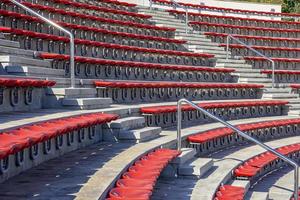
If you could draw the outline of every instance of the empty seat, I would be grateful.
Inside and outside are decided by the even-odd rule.
[[[228,185],[221,185],[216,193],[214,200],[243,200],[245,195],[245,188],[236,186]]]
[[[51,87],[55,85],[56,83],[55,81],[45,80],[34,79],[16,78],[0,77],[0,87],[9,87],[7,88],[16,87]]]
[[[158,149],[142,157],[133,164],[128,170],[128,171],[123,174],[121,179],[118,180],[114,188],[110,189],[107,200],[149,200],[152,194],[153,188],[159,176],[162,171],[168,164],[181,153],[175,150],[165,149]]]

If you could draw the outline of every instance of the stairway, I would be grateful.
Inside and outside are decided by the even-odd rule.
[[[175,16],[171,15],[163,9],[155,8],[151,10],[147,7],[140,6],[138,10],[140,13],[152,15],[151,20],[157,25],[169,27],[176,28],[175,38],[185,40],[188,42],[185,46],[189,51],[197,52],[214,54],[216,59],[215,67],[220,68],[232,68],[236,70],[232,75],[235,75],[239,83],[252,83],[261,84],[265,85],[264,93],[262,98],[267,99],[278,99],[290,101],[290,115],[300,115],[300,100],[299,96],[295,94],[291,94],[291,90],[288,88],[272,88],[272,79],[265,74],[261,74],[259,69],[253,69],[252,65],[246,63],[246,61],[241,58],[236,56],[234,58],[229,52],[229,57],[230,58],[226,59],[226,51],[223,47],[219,47],[217,43],[213,42],[202,33],[194,30],[190,27],[188,27],[188,33],[185,32],[185,21],[180,19],[176,19]]]

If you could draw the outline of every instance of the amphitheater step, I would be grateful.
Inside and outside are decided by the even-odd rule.
[[[269,194],[266,192],[262,192],[250,191],[246,194],[245,199],[246,200],[269,200]],[[287,198],[288,199],[283,199],[285,200],[289,199]]]
[[[137,129],[133,130],[121,131],[118,138],[120,140],[124,140],[135,141],[139,143],[139,142],[143,142],[151,140],[158,137],[161,132],[161,128],[159,127],[144,127],[146,128]]]
[[[20,48],[20,43],[16,41],[8,40],[4,39],[0,39],[0,46],[10,47],[15,48]]]
[[[30,50],[25,50],[20,48],[10,47],[4,46],[0,46],[0,53],[1,55],[5,55],[9,54],[12,55],[16,55],[28,57],[33,57],[34,53],[34,51]]]
[[[60,96],[62,96],[66,98],[79,98],[86,97],[84,98],[96,97],[97,93],[97,90],[94,88],[52,88],[47,90],[47,94],[55,95]]]
[[[218,60],[218,64],[217,62],[216,67],[220,67],[227,68],[225,67],[232,68],[237,68],[248,69],[252,69],[252,65],[239,63],[219,63],[219,58]]]
[[[287,99],[292,98],[296,98],[299,96],[296,94],[284,94],[286,95],[278,94],[263,94],[263,98],[268,99]]]
[[[45,67],[49,67],[49,69],[51,65],[50,61],[34,59],[35,58],[29,58],[12,55],[0,55],[0,62],[2,65],[4,67],[8,65],[12,66],[15,65],[20,65],[34,66]]]
[[[193,159],[179,166],[178,173],[181,176],[195,176],[200,177],[202,176],[213,167],[213,160],[209,158],[203,158],[201,159]]]
[[[197,153],[195,149],[191,148],[182,148],[181,151],[182,151],[181,155],[180,155],[171,162],[173,163],[178,164],[180,164],[178,165],[183,164],[190,160],[194,158],[196,154]]]
[[[59,69],[48,68],[42,67],[44,68],[33,66],[19,66],[15,65],[11,66],[12,65],[7,65],[5,68],[6,72],[10,74],[17,75],[26,76],[30,76],[49,77],[64,77],[65,75],[65,70]]]
[[[242,83],[271,83],[272,81],[271,79],[265,78],[245,78],[241,77],[243,78],[239,78],[239,82]]]
[[[194,41],[189,39],[184,39],[180,37],[178,37],[178,39],[181,38],[183,40],[189,40],[187,41],[188,47],[194,48],[192,47],[196,46],[200,46],[205,48],[208,47],[213,47],[217,48],[218,46],[217,44],[213,43],[212,44],[209,40],[208,42],[205,38],[198,39]]]
[[[189,49],[199,50],[202,51],[200,50],[205,51],[214,51],[219,52],[223,52],[225,51],[221,48],[217,46],[209,46],[193,45],[189,45],[189,47],[188,45]]]
[[[280,173],[276,180],[276,181],[269,190],[269,197],[270,199],[279,200],[285,200],[290,199],[293,194],[293,189],[294,191],[293,184],[294,184],[292,180],[294,179],[294,171],[290,167],[282,169],[278,172],[275,173]]]
[[[114,121],[109,124],[109,126],[112,130],[113,129],[132,130],[138,128],[144,127],[145,123],[145,118],[143,117],[125,117],[127,118],[122,118]]]
[[[175,33],[175,37],[181,37],[185,40],[196,41],[198,41],[198,39],[205,39],[205,41],[211,41],[207,38],[206,37],[205,35],[196,34],[198,33],[194,31],[193,33],[187,33],[177,32]]]
[[[237,75],[241,78],[254,78],[259,79],[257,78],[261,79],[264,78],[262,79],[267,79],[269,80],[268,76],[264,74],[256,73],[243,72],[239,71],[240,72],[234,72],[230,74],[235,75]]]
[[[234,63],[245,64],[245,60],[232,59],[228,58],[230,59],[218,59],[218,62],[223,63]]]
[[[81,110],[91,109],[108,108],[112,103],[112,99],[110,98],[103,98],[96,97],[92,98],[64,98],[62,102],[62,105],[68,107],[66,108],[83,109]]]

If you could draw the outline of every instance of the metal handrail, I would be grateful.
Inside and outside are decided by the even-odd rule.
[[[171,4],[172,3],[175,10],[176,10],[176,7],[181,8],[185,10],[185,29],[187,35],[188,32],[188,25],[189,19],[188,8],[185,6],[180,4],[173,0],[171,0]],[[150,10],[152,10],[153,2],[152,0],[149,0],[150,8]]]
[[[269,151],[277,156],[294,167],[294,200],[298,200],[299,175],[299,167],[297,163],[291,159],[283,155],[271,147],[259,141],[245,133],[240,130],[231,124],[215,116],[209,112],[202,108],[196,104],[186,99],[182,99],[178,101],[177,106],[177,148],[179,152],[181,149],[181,133],[182,125],[181,127],[182,121],[182,103],[186,103],[190,105],[197,110],[201,111],[202,112],[210,118],[215,120],[221,123],[227,127],[237,132],[237,134],[250,141]]]
[[[49,24],[63,32],[70,36],[70,70],[71,88],[75,88],[75,63],[74,65],[75,59],[75,52],[74,54],[75,47],[74,40],[74,36],[72,33],[56,23],[46,18],[35,11],[22,4],[22,0],[20,0],[20,2],[16,0],[10,0],[12,3],[20,7],[26,11],[39,18],[45,22]]]
[[[241,41],[235,37],[229,34],[227,37],[226,48],[226,60],[230,59],[229,58],[229,47],[230,41],[231,39],[241,44],[249,49],[255,53],[259,55],[267,60],[271,62],[272,68],[272,88],[276,87],[275,86],[275,63],[271,58],[264,55],[250,46]]]

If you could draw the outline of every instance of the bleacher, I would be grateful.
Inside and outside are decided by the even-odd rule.
[[[284,200],[294,198],[292,179],[289,174],[293,171],[282,159],[246,139],[231,129],[222,125],[191,105],[182,105],[181,116],[182,127],[178,124],[178,101],[186,98],[215,116],[232,124],[252,138],[267,144],[299,164],[300,101],[299,40],[300,22],[285,19],[298,18],[299,14],[293,14],[232,9],[203,5],[179,3],[180,7],[174,7],[174,2],[167,0],[152,0],[151,8],[115,0],[23,0],[22,4],[70,31],[75,36],[74,67],[75,86],[71,87],[72,78],[70,42],[69,36],[8,0],[0,0],[0,7],[0,153],[0,199],[9,200],[27,199],[126,200],[173,199],[234,200],[251,199],[255,200],[272,199]],[[260,56],[235,39],[228,44],[228,35],[236,38],[264,55]],[[183,148],[178,148],[177,127],[182,128],[180,140]],[[275,173],[281,185],[280,191],[272,179]],[[274,72],[270,63],[270,58],[275,64]],[[272,81],[273,72],[275,77],[274,85]],[[187,14],[182,7],[189,9]]]

